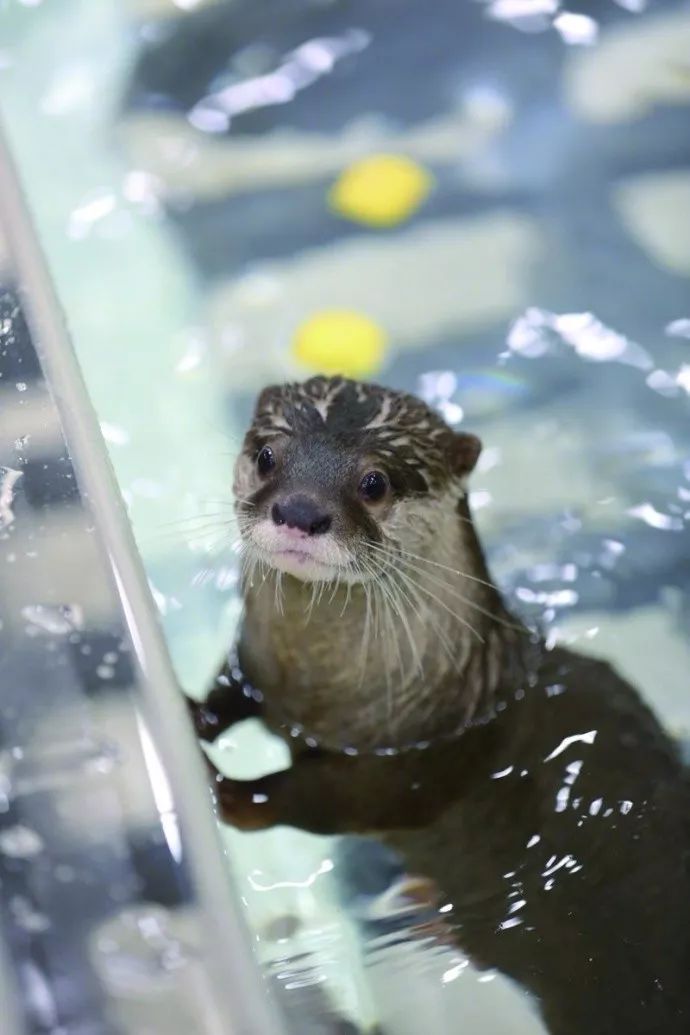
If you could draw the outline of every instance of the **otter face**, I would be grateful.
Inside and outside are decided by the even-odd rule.
[[[425,404],[411,395],[341,378],[314,377],[308,381],[267,388],[261,394],[235,470],[234,493],[243,546],[249,558],[305,581],[339,580],[351,584],[377,578],[383,570],[384,550],[394,545],[414,524],[421,500],[461,495],[466,477],[475,465],[481,446],[473,435],[455,433]]]

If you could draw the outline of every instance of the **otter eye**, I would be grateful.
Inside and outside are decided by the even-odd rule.
[[[260,451],[257,458],[257,467],[259,472],[262,476],[266,476],[274,468],[276,463],[273,451],[269,446],[264,446]]]
[[[373,502],[381,500],[388,490],[388,480],[385,474],[379,471],[374,470],[369,472],[364,475],[359,484],[358,490],[360,495],[368,501]]]

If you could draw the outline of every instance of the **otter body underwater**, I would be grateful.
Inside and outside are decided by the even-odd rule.
[[[552,1035],[639,1035],[690,1032],[690,793],[676,747],[635,691],[605,663],[541,643],[509,613],[490,578],[468,507],[466,483],[482,448],[474,436],[453,431],[424,403],[409,395],[341,379],[316,378],[263,391],[236,467],[234,488],[243,552],[244,616],[238,648],[241,672],[258,691],[247,695],[227,662],[203,705],[190,704],[199,736],[208,741],[236,721],[256,714],[292,748],[292,768],[254,781],[214,780],[219,811],[227,822],[251,831],[282,823],[323,834],[369,833],[401,852],[407,872],[431,883],[452,910],[442,914],[454,939],[478,966],[496,967],[532,994]]]

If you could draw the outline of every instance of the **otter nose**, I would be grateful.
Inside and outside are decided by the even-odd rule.
[[[281,502],[274,503],[271,512],[272,519],[276,525],[285,525],[289,528],[295,528],[309,535],[316,535],[323,534],[330,529],[332,522],[331,516],[322,510],[316,502],[305,496],[298,495]]]

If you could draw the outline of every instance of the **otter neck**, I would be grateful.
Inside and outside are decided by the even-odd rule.
[[[245,588],[245,615],[240,645],[240,660],[247,677],[264,692],[267,722],[282,733],[288,728],[332,749],[398,747],[445,736],[489,714],[508,672],[515,686],[515,661],[525,636],[506,610],[497,590],[493,587],[464,497],[448,514],[439,509],[433,513],[433,534],[422,536],[407,554],[382,555],[378,578],[363,584],[310,584],[273,571]]]

